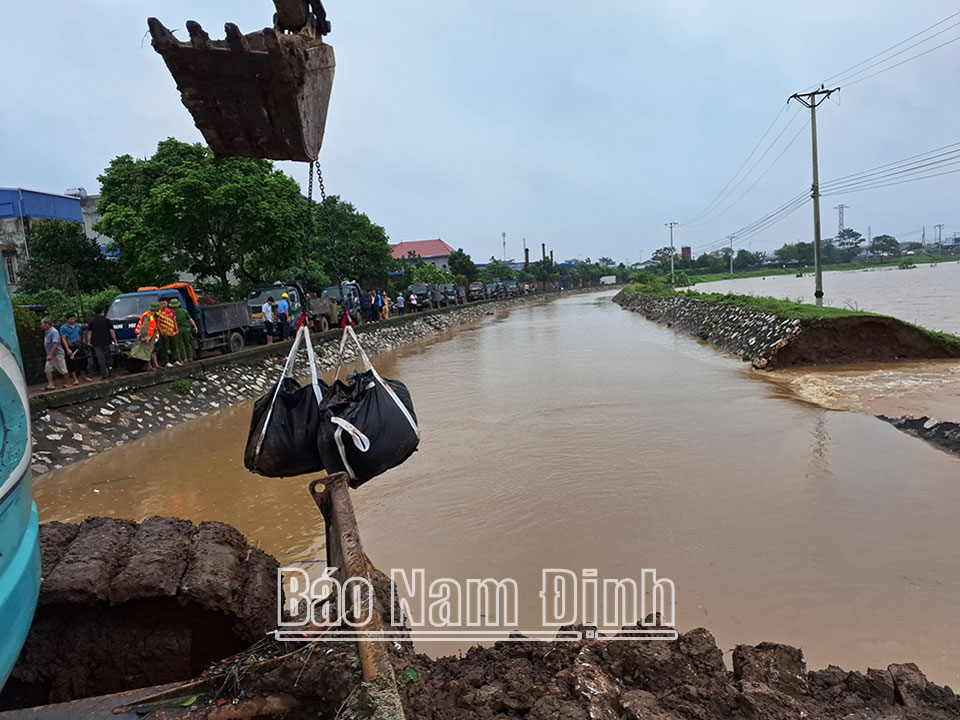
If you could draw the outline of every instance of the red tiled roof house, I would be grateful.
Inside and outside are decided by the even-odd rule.
[[[449,256],[454,250],[440,238],[429,240],[402,242],[390,245],[394,259],[407,259],[411,252],[418,256],[425,262],[433,264],[438,270],[448,271]]]

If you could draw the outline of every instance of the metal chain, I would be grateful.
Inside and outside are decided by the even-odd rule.
[[[326,226],[330,248],[331,258],[336,282],[341,280],[335,254],[336,243],[334,238],[332,217],[331,214],[324,209],[324,215],[326,219]],[[317,160],[316,167],[316,171],[318,184],[321,196],[321,206],[324,207],[326,200],[326,195],[323,177],[320,163]]]
[[[321,202],[325,202],[326,196],[321,166],[318,160],[316,164],[317,179],[321,195]],[[312,186],[312,179],[311,181],[311,188]]]
[[[313,168],[315,163],[311,161],[308,182],[308,211],[307,218],[306,237],[308,244],[312,236],[313,220]]]

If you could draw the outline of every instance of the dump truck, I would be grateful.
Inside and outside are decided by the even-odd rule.
[[[250,325],[250,318],[245,301],[200,306],[195,290],[187,283],[177,283],[161,287],[143,287],[132,293],[125,293],[115,297],[106,315],[112,322],[122,354],[128,354],[136,338],[136,326],[143,313],[155,302],[166,299],[178,298],[196,324],[198,332],[194,336],[194,344],[198,351],[221,349],[225,353],[241,351],[245,344],[245,338]]]
[[[288,316],[288,336],[292,335],[302,314],[306,311],[310,329],[324,332],[339,323],[339,307],[335,301],[326,297],[319,297],[314,293],[309,293],[298,283],[276,283],[272,285],[258,286],[249,292],[247,304],[251,319],[249,334],[251,338],[266,341],[266,329],[261,308],[270,296],[278,304],[283,294],[287,293],[290,306]]]

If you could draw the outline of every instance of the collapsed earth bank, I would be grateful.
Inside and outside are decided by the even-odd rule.
[[[48,523],[40,528],[44,582],[38,614],[12,682],[0,697],[0,707],[19,707],[201,676],[207,682],[191,685],[185,701],[182,693],[139,710],[207,717],[231,707],[238,718],[247,707],[251,717],[371,718],[355,700],[362,678],[355,645],[344,642],[280,646],[264,636],[276,623],[276,560],[252,547],[234,529],[221,523],[194,524],[174,518],[151,518],[140,524],[105,518],[89,518],[81,524]],[[809,672],[800,649],[773,643],[735,647],[730,672],[711,633],[696,628],[671,641],[500,642],[489,648],[474,647],[463,656],[434,659],[415,653],[410,643],[391,644],[391,659],[407,720],[471,720],[524,717],[533,720],[718,720],[738,718],[894,718],[939,719],[960,715],[960,699],[949,689],[928,682],[918,667],[908,662],[860,673],[835,667]]]
[[[956,358],[960,358],[960,344],[947,337],[918,328],[895,318],[861,313],[819,317],[792,317],[763,312],[731,302],[713,301],[679,295],[653,295],[639,294],[623,289],[612,300],[623,308],[642,314],[648,319],[696,337],[750,362],[757,369],[774,369],[806,365]]]

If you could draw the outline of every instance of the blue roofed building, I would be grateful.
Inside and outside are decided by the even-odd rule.
[[[15,289],[20,272],[29,256],[29,236],[38,223],[50,220],[59,220],[85,224],[80,197],[15,188],[0,188],[0,248],[8,282],[11,290]]]

